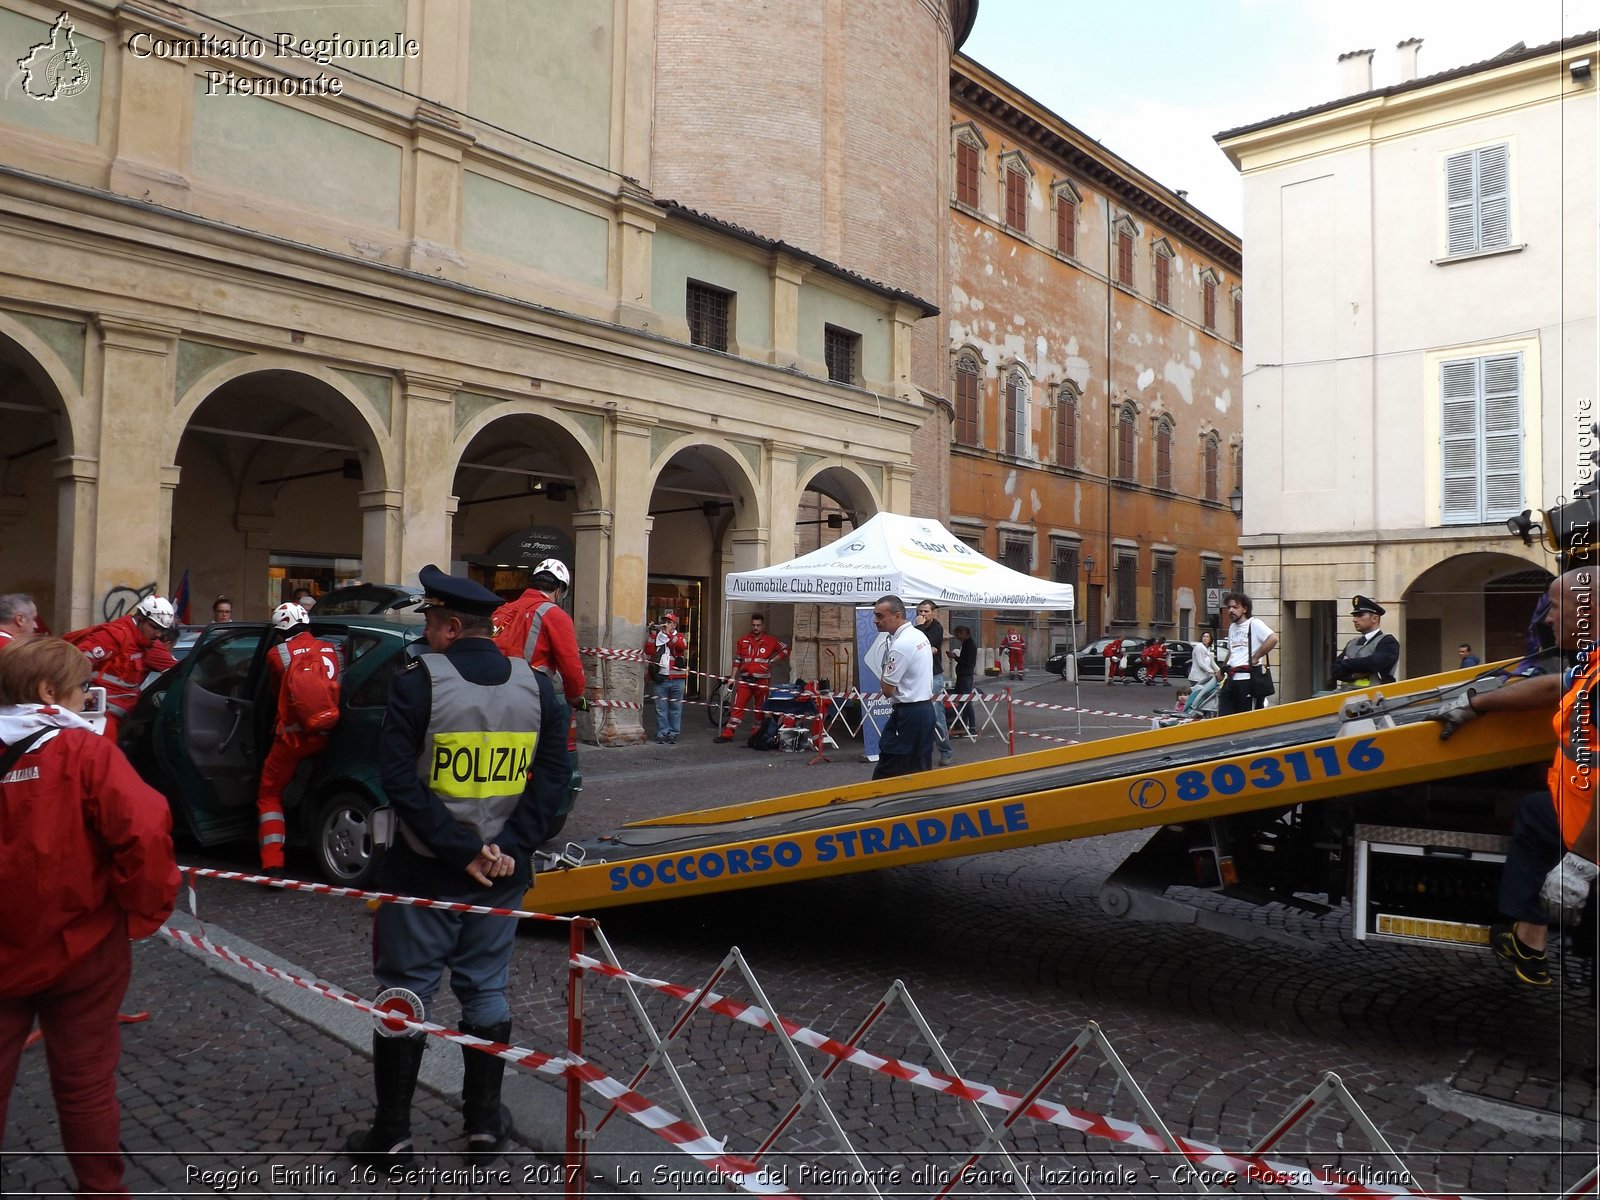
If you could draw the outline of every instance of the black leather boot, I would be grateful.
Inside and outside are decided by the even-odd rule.
[[[426,1035],[392,1038],[373,1033],[374,1082],[377,1107],[373,1124],[369,1129],[351,1135],[346,1144],[346,1152],[357,1161],[378,1163],[411,1160],[413,1151],[410,1123],[411,1103],[427,1041]]]
[[[464,1071],[462,1099],[469,1153],[490,1154],[503,1150],[513,1132],[512,1118],[509,1109],[501,1103],[501,1090],[506,1061],[479,1049],[462,1045]],[[490,1041],[509,1043],[512,1022],[507,1020],[493,1025],[481,1026],[464,1023],[460,1027],[462,1032]]]

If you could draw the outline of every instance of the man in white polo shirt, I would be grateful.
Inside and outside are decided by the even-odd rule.
[[[879,742],[879,760],[872,776],[875,780],[931,770],[935,739],[932,694],[934,670],[932,648],[927,638],[917,626],[908,620],[902,599],[887,594],[874,603],[873,616],[877,630],[889,636],[880,676],[882,691],[892,702],[892,713]]]

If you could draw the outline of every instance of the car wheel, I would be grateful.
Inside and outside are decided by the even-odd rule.
[[[361,888],[372,883],[382,856],[373,850],[370,817],[376,805],[368,796],[354,792],[339,792],[325,801],[318,811],[310,837],[318,869],[326,880],[338,886]]]
[[[1137,668],[1136,681],[1141,684],[1148,684],[1151,679],[1150,671],[1148,667],[1141,665]]]

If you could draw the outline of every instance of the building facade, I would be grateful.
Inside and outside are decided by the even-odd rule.
[[[791,556],[798,519],[822,503],[860,516],[917,508],[919,470],[938,481],[944,468],[918,441],[948,424],[927,362],[940,276],[919,259],[867,254],[868,237],[762,223],[692,181],[716,175],[670,101],[687,14],[653,1],[378,0],[353,8],[258,3],[0,2],[0,47],[23,75],[0,99],[0,244],[12,273],[0,310],[4,451],[0,455],[0,588],[33,592],[53,629],[80,627],[188,579],[197,614],[226,592],[240,617],[259,618],[299,587],[318,592],[353,579],[408,581],[425,562],[449,563],[509,592],[546,548],[572,561],[574,614],[582,643],[634,647],[657,608],[677,607],[694,631],[696,666],[718,669],[729,639],[722,575]],[[971,4],[893,0],[852,21],[852,35],[905,33],[912,53],[878,65],[878,89],[924,101],[923,126],[942,126],[949,55],[971,21]],[[789,121],[820,123],[859,102],[852,131],[883,119],[882,99],[825,87],[787,99]],[[830,185],[835,214],[857,211],[905,168],[898,160],[853,162]],[[909,243],[942,247],[946,205],[934,188],[892,215]],[[732,29],[744,5],[694,4],[695,20]],[[638,689],[636,667],[597,665],[619,695]],[[838,33],[829,27],[763,31],[791,46]],[[638,736],[632,716],[615,713],[604,734],[615,741]],[[798,180],[810,165],[778,162],[768,180]],[[771,112],[776,92],[743,96],[745,111]],[[818,50],[831,80],[844,66]]]
[[[1592,476],[1596,354],[1596,36],[1591,34],[1427,76],[1372,90],[1370,50],[1344,57],[1356,74],[1354,94],[1322,106],[1223,133],[1217,140],[1242,172],[1253,297],[1245,328],[1245,431],[1254,447],[1243,482],[1246,582],[1266,620],[1281,630],[1284,694],[1300,697],[1327,685],[1327,671],[1348,630],[1349,601],[1356,593],[1374,597],[1388,609],[1383,626],[1402,640],[1402,671],[1412,676],[1454,667],[1463,641],[1488,661],[1520,653],[1533,601],[1549,578],[1552,556],[1507,534],[1507,520],[1548,505]],[[1397,48],[1414,65],[1417,42]]]
[[[997,614],[983,630],[984,644],[995,645],[995,628],[1013,624],[1028,631],[1031,659],[1103,636],[1158,634],[1187,641],[1213,625],[1215,597],[1239,575],[1238,523],[1229,503],[1243,458],[1239,332],[1243,303],[1240,240],[1219,224],[982,66],[959,55],[951,70],[949,145],[951,229],[950,282],[945,317],[948,388],[955,407],[950,493],[950,526],[980,551],[1016,569],[1077,585],[1076,629],[1064,614]]]

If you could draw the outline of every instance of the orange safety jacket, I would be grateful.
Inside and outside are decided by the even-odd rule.
[[[1600,646],[1589,650],[1586,664],[1563,695],[1554,720],[1554,729],[1560,750],[1549,771],[1548,785],[1556,806],[1564,843],[1570,848],[1586,824],[1593,807],[1596,788],[1596,772],[1600,770],[1600,740],[1595,722],[1600,714]]]

